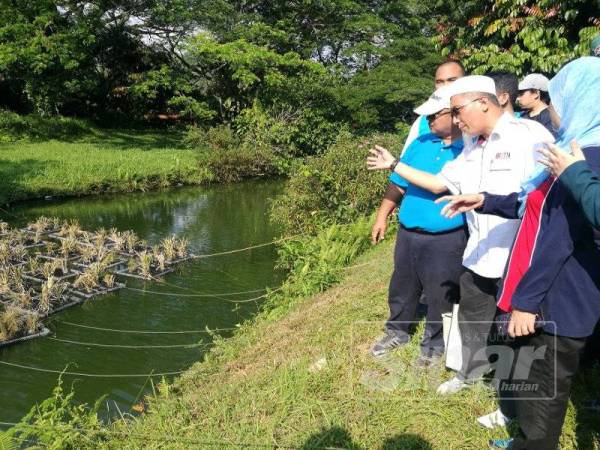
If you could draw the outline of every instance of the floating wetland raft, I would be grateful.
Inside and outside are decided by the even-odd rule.
[[[82,230],[76,221],[64,221],[54,218],[41,217],[21,229],[11,229],[5,222],[0,222],[0,347],[46,335],[50,332],[43,324],[43,319],[50,315],[98,296],[124,288],[126,284],[118,281],[118,277],[130,277],[151,280],[173,271],[176,264],[195,258],[189,251],[188,239],[169,236],[157,245],[151,247],[130,230],[124,231],[99,229],[93,232]]]

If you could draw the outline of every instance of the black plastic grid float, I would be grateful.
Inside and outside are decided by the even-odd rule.
[[[22,342],[34,339],[40,337],[44,337],[50,334],[52,332],[48,328],[44,327],[39,332],[4,341],[0,341],[0,348]]]
[[[25,250],[37,248],[42,247],[46,245],[46,243],[42,241],[39,242],[26,245],[22,246]]]
[[[8,264],[12,267],[20,267],[25,265],[28,263],[25,261],[21,261],[17,262],[11,262]]]
[[[36,332],[28,334],[27,333],[23,333],[16,337],[2,341],[0,341],[0,348],[17,343],[44,336],[50,334],[50,330],[38,322],[36,325]],[[35,316],[38,320],[42,317],[36,312],[30,311],[26,309],[10,304],[12,305],[2,305],[5,306],[9,306],[25,316]]]
[[[145,280],[147,281],[156,278],[158,278],[167,274],[174,272],[175,269],[171,268],[166,268],[161,271],[152,271],[147,277],[141,274],[135,273],[130,272],[126,270],[122,270],[114,272],[117,275],[133,278]]]
[[[57,261],[66,260],[68,264],[77,261],[81,259],[81,256],[74,253],[73,253],[66,256],[56,256],[52,255],[40,254],[36,255],[36,258],[41,259],[43,259],[49,261]]]
[[[165,261],[165,264],[170,266],[173,265],[179,264],[197,258],[197,256],[193,254],[190,253],[188,256],[181,258],[169,261]]]
[[[83,240],[86,236],[90,237],[90,233],[87,233],[83,231],[80,231],[75,233],[67,235],[63,235],[58,232],[53,232],[48,234],[48,237],[59,241],[70,239],[75,239],[76,241],[80,241],[84,242]]]
[[[110,287],[100,280],[100,286],[90,289],[74,286],[74,279],[81,275],[94,264],[102,261],[103,256],[95,255],[88,263],[84,263],[81,248],[86,247],[98,248],[98,253],[103,249],[116,255],[116,260],[102,267],[102,271],[118,276],[147,280],[158,278],[174,271],[174,266],[197,257],[192,254],[159,264],[155,262],[151,264],[149,277],[142,275],[139,266],[131,272],[126,269],[128,262],[145,251],[153,255],[154,248],[141,241],[136,242],[133,251],[128,251],[126,243],[114,241],[110,235],[102,235],[100,240],[98,234],[81,230],[69,235],[64,235],[55,227],[52,229],[42,230],[31,228],[21,228],[18,239],[26,253],[22,255],[23,260],[9,260],[7,267],[18,267],[26,265],[33,257],[42,263],[56,261],[61,261],[66,271],[52,275],[54,283],[66,283],[65,290],[47,300],[44,309],[48,307],[48,312],[40,312],[43,287],[47,280],[40,269],[34,271],[22,269],[21,278],[22,286],[18,289],[23,289],[31,296],[24,307],[19,293],[7,294],[0,294],[0,306],[4,308],[16,308],[27,314],[34,314],[41,319],[66,309],[83,303],[93,298],[123,289],[126,285],[120,282],[111,283]],[[0,341],[0,347],[47,335],[51,332],[40,323],[40,331],[32,334],[5,341]],[[52,245],[56,246],[68,239],[73,240],[77,248],[66,255],[60,253],[60,247],[52,249]],[[0,234],[0,238],[15,236],[14,230],[9,230]],[[42,247],[47,249],[45,254]]]
[[[85,302],[87,300],[83,298],[73,297],[72,297],[70,301],[61,305],[59,307],[51,309],[49,312],[41,316],[44,318],[74,306],[79,305]]]
[[[107,236],[103,236],[103,240],[100,244],[94,241],[98,239],[99,235],[94,233],[87,233],[83,232],[73,235],[68,236],[64,236],[56,232],[48,233],[48,237],[55,240],[60,242],[65,241],[72,239],[79,245],[87,246],[92,247],[96,247],[100,246],[107,249],[111,249],[115,247],[115,242]]]
[[[84,263],[81,259],[73,262],[73,266],[75,266],[79,272],[89,268],[94,264],[98,262],[97,258],[88,263]],[[115,268],[127,264],[127,260],[121,258],[111,263],[104,266],[106,270],[114,269]]]
[[[123,257],[129,258],[133,258],[139,255],[139,253],[143,252],[152,253],[152,247],[148,246],[142,246],[144,247],[139,246],[141,247],[135,247],[140,249],[133,252],[129,252],[125,250],[119,250],[117,253]]]
[[[59,276],[55,275],[52,275],[54,282],[61,282],[65,281],[70,280],[82,274],[82,272],[78,270],[72,268],[68,268],[68,273]],[[42,284],[48,280],[40,273],[25,272],[22,275],[23,278],[37,283]]]
[[[37,312],[41,318],[45,318],[49,316],[69,308],[81,304],[86,300],[83,298],[77,297],[73,295],[68,296],[61,296],[61,302],[56,305],[51,305],[47,312]],[[39,309],[39,296],[34,297]]]
[[[127,286],[123,283],[115,282],[111,287],[105,285],[97,288],[89,290],[85,290],[81,289],[71,288],[70,291],[73,296],[79,297],[85,300],[90,299],[97,296],[115,292],[122,289]]]
[[[56,233],[60,231],[60,228],[56,228],[49,230],[44,230],[42,231],[29,228],[25,227],[26,228],[20,228],[19,230],[25,233],[33,235],[42,236],[47,236],[53,233]]]

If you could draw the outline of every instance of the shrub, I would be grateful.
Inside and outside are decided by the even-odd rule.
[[[239,147],[241,143],[240,137],[227,125],[222,125],[209,128],[203,128],[195,125],[189,127],[184,138],[184,144],[190,148],[201,149],[206,149],[208,148],[216,151],[220,151]]]
[[[20,115],[11,111],[0,110],[0,142],[10,142],[25,139],[35,140],[54,139],[63,139],[68,140],[90,132],[90,126],[84,120],[72,118],[60,117],[42,117],[34,114],[28,115]]]
[[[241,146],[236,148],[231,147],[217,151],[213,149],[206,149],[199,152],[199,165],[210,174],[208,181],[219,182],[236,182],[248,178],[253,178],[267,176],[276,176],[284,173],[285,162],[276,156],[271,149],[260,147],[253,149],[246,146]]]
[[[303,164],[298,165],[292,172],[284,192],[272,202],[271,219],[282,227],[285,234],[309,233],[314,234],[320,227],[338,223],[348,223],[366,214],[372,213],[378,205],[386,188],[388,172],[367,172],[365,161],[369,148],[376,143],[385,147],[394,153],[399,154],[404,139],[404,135],[390,134],[378,134],[367,137],[359,141],[345,130],[323,156],[310,158]]]
[[[290,109],[264,110],[256,101],[253,106],[242,111],[235,121],[234,126],[237,132],[242,135],[247,143],[272,147],[277,154],[287,157],[294,157],[321,154],[334,142],[340,131],[341,124],[331,121],[318,110],[307,108],[295,110]]]
[[[74,391],[65,393],[62,386],[62,377],[59,377],[58,384],[53,391],[53,395],[39,404],[34,406],[28,414],[14,427],[9,430],[8,434],[15,440],[21,442],[26,441],[35,443],[31,448],[57,449],[68,449],[97,448],[99,438],[97,433],[101,431],[101,423],[97,414],[104,397],[100,398],[92,408],[74,403]]]
[[[360,217],[351,224],[341,225],[332,225],[319,231],[316,236],[303,236],[284,241],[278,245],[278,256],[279,266],[290,271],[280,291],[270,294],[262,309],[273,316],[283,314],[288,306],[294,303],[289,300],[307,296],[323,291],[341,279],[344,274],[343,270],[358,256],[370,247],[369,233],[372,222],[372,217]]]

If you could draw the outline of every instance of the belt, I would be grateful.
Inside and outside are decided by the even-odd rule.
[[[452,233],[459,231],[464,231],[465,227],[463,226],[448,230],[441,231],[437,232],[431,232],[419,227],[408,228],[404,226],[401,224],[400,226],[403,230],[419,234],[428,235],[442,235]]]

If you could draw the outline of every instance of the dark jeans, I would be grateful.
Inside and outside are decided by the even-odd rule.
[[[419,300],[423,293],[427,299],[427,311],[424,335],[421,344],[422,355],[441,355],[444,350],[441,313],[451,311],[453,303],[459,301],[459,279],[463,271],[462,256],[466,243],[466,233],[464,229],[438,234],[425,234],[407,230],[401,227],[397,235],[394,258],[394,269],[390,283],[388,297],[390,313],[386,328],[408,336],[410,327],[410,321],[414,321]]]
[[[493,321],[496,314],[496,297],[500,278],[485,278],[467,269],[460,278],[460,290],[461,294],[458,318],[463,350],[463,361],[461,370],[457,373],[457,377],[462,380],[480,378],[489,370],[490,366],[488,359],[489,353],[488,339],[492,330]]]
[[[521,352],[524,346],[531,346],[534,350],[546,346],[544,359],[534,359],[525,383],[538,389],[516,392],[516,408],[519,427],[519,431],[510,448],[514,450],[557,450],[560,435],[568,404],[569,396],[573,377],[578,368],[581,354],[585,345],[585,339],[580,339],[557,336],[542,332],[530,337],[520,338],[515,341]]]

